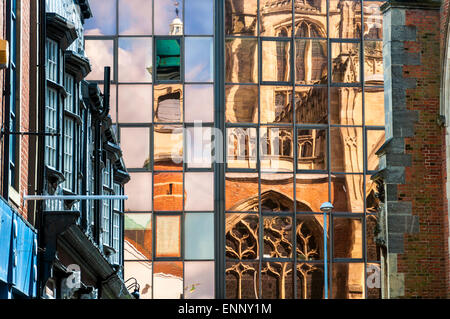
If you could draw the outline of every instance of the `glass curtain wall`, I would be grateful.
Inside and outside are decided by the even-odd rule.
[[[324,298],[326,288],[330,298],[379,298],[381,293],[379,277],[380,261],[374,233],[377,217],[376,187],[369,177],[378,167],[376,151],[384,141],[384,111],[382,40],[381,1],[321,0],[280,1],[268,0],[226,0],[225,5],[225,120],[227,161],[225,178],[226,298]],[[321,204],[329,200],[335,209],[327,215],[327,259],[324,258],[324,216],[320,209]],[[325,279],[324,266],[328,272],[328,289]]]
[[[375,238],[378,205],[375,186],[370,177],[378,168],[377,150],[384,141],[384,110],[381,1],[321,0],[284,1],[254,0],[178,0],[90,0],[94,18],[86,22],[85,44],[93,69],[88,79],[102,84],[104,65],[112,66],[113,76],[111,117],[117,126],[126,165],[132,180],[126,185],[124,258],[125,262],[125,279],[135,277],[141,285],[141,298],[211,298],[222,296],[229,298],[325,298],[325,266],[328,273],[328,294],[330,298],[380,298],[380,257]],[[327,200],[336,208],[327,215],[327,264],[324,255],[324,217],[319,208]],[[214,145],[222,144],[225,157],[224,171],[218,172],[211,153]],[[224,34],[214,34],[216,12],[222,4],[224,9]],[[224,79],[216,80],[215,67],[224,70]],[[223,225],[223,239],[214,230],[216,225]],[[223,280],[223,291],[215,286],[216,279]],[[221,89],[224,93],[224,100],[214,99]],[[215,267],[218,259],[225,261],[223,267]],[[217,201],[222,198],[224,209],[218,209]],[[214,128],[225,127],[220,134],[215,134]],[[223,260],[216,255],[224,251]]]
[[[210,154],[205,153],[211,143],[212,128],[214,124],[214,76],[213,72],[214,50],[214,0],[157,0],[90,0],[94,16],[85,25],[86,50],[94,69],[87,79],[102,84],[104,65],[112,66],[111,117],[116,124],[126,166],[132,179],[125,187],[125,194],[130,197],[125,203],[124,280],[135,276],[141,287],[141,298],[215,298],[214,247],[214,174]]]

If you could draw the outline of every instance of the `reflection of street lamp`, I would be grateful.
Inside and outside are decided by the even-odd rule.
[[[140,290],[140,286],[137,281],[136,278],[132,277],[128,279],[124,282],[126,283],[131,280],[134,280],[134,282],[130,284],[127,288],[129,290],[134,287],[134,291],[130,294],[136,299],[140,299],[140,295],[139,290]]]
[[[320,206],[320,210],[323,212],[324,222],[323,228],[324,244],[324,281],[325,299],[328,299],[328,274],[327,269],[328,271],[327,262],[327,213],[329,213],[333,210],[334,206],[329,202],[325,202]]]

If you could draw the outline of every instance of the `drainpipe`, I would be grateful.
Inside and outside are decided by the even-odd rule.
[[[102,168],[100,167],[100,163],[102,156],[102,147],[101,143],[102,125],[103,119],[108,115],[110,106],[109,107],[110,84],[110,67],[106,66],[104,70],[104,83],[103,106],[102,110],[96,110],[95,123],[95,137],[94,146],[95,150],[94,157],[94,169],[95,183],[94,187],[96,196],[102,194]],[[94,237],[97,244],[100,244],[101,215],[102,209],[102,201],[99,200],[95,201],[94,224]]]
[[[39,7],[37,11],[39,15],[38,20],[39,27],[38,40],[38,102],[37,112],[38,118],[38,132],[43,132],[45,129],[45,106],[46,84],[46,60],[45,56],[46,32],[46,0],[39,0]],[[37,157],[37,194],[43,194],[44,186],[44,165],[45,161],[44,154],[44,149],[45,137],[42,135],[37,135],[37,150],[39,150],[36,155]],[[42,219],[43,201],[39,201],[35,203],[36,207],[36,211],[35,226],[38,231],[38,247],[42,247]],[[37,296],[38,299],[42,297],[42,294],[45,283],[38,279]],[[38,271],[42,279],[42,254],[38,251],[37,259]]]

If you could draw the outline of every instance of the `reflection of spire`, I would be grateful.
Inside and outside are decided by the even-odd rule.
[[[170,31],[169,35],[182,35],[183,33],[183,24],[180,18],[179,17],[179,10],[178,5],[179,7],[179,2],[177,1],[174,2],[176,17],[172,22],[170,25]]]

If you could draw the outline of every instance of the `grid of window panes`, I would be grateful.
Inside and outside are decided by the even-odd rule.
[[[214,46],[214,0],[89,0],[94,17],[85,22],[85,48],[93,68],[87,79],[103,84],[103,66],[112,66],[111,109],[110,115],[118,128],[121,149],[131,179],[125,186],[125,195],[129,196],[124,208],[124,280],[134,276],[141,286],[140,298],[214,298],[214,174],[211,162],[211,129],[214,125],[214,76],[213,72]]]
[[[309,0],[285,1],[263,0],[225,0],[225,87],[226,173],[225,178],[226,298],[325,298],[325,265],[328,272],[328,298],[380,298],[380,260],[374,234],[377,217],[376,188],[369,176],[377,170],[378,160],[375,153],[384,141],[384,109],[381,6],[384,1],[340,0]],[[320,210],[321,204],[328,201],[334,204],[334,210],[326,216],[326,239],[324,235],[324,216]],[[327,242],[327,264],[324,255],[325,238]]]

